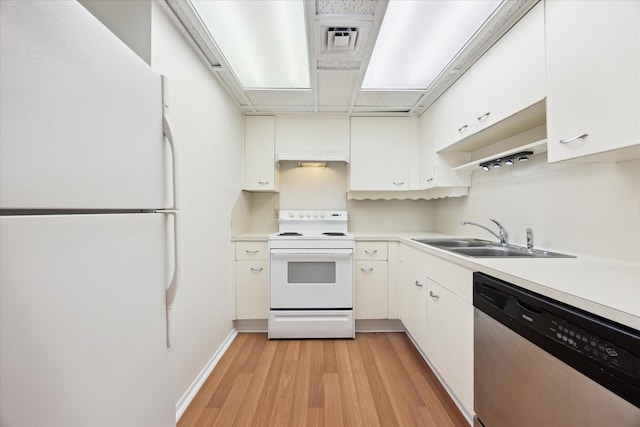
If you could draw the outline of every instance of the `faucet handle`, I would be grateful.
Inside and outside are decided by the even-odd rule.
[[[532,228],[526,228],[526,233],[527,249],[530,251],[532,251],[534,246],[533,239],[533,232]]]

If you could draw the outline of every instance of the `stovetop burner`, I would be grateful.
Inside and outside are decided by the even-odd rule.
[[[283,233],[279,233],[278,236],[302,236],[302,234],[297,232],[281,232]]]

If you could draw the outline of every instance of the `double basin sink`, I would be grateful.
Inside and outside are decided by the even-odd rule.
[[[499,243],[479,239],[469,238],[439,238],[437,239],[411,239],[417,242],[431,246],[458,254],[471,257],[496,258],[574,258],[574,256],[564,254],[512,245],[502,245]]]

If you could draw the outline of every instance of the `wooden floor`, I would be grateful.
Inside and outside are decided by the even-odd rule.
[[[238,335],[179,421],[178,427],[199,426],[366,426],[468,426],[466,421],[408,338],[404,333],[361,333],[353,340],[267,340],[266,334],[243,333]]]

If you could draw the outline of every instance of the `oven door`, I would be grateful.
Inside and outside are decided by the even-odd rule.
[[[351,309],[353,305],[353,249],[271,249],[270,304],[271,309]]]

